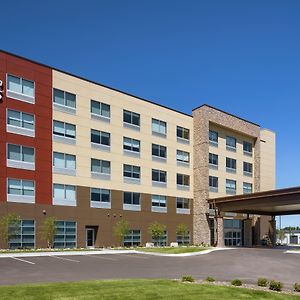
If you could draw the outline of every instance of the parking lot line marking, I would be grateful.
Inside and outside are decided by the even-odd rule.
[[[14,257],[9,257],[11,258],[15,260],[16,260],[30,264],[34,264],[33,265],[36,263],[29,261]]]
[[[103,257],[103,255],[93,255],[85,254],[87,255],[83,255],[86,256],[96,258],[107,260],[116,261],[118,260],[113,258],[107,257]]]
[[[52,255],[49,255],[49,257],[51,257],[59,259],[68,261],[77,262],[79,263],[81,261],[66,258],[64,258]]]

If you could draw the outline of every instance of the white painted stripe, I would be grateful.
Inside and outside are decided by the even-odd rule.
[[[21,261],[29,264],[33,264],[33,265],[36,263],[32,262],[18,258],[14,257],[9,257],[15,260]]]
[[[98,256],[94,255],[90,255],[87,254],[83,256],[88,256],[89,257],[102,259],[107,260],[116,261],[118,260],[113,258],[107,257],[104,256],[106,255],[96,255]]]
[[[53,255],[49,255],[49,257],[51,257],[59,259],[68,261],[77,262],[79,263],[81,261],[66,258],[58,257]]]

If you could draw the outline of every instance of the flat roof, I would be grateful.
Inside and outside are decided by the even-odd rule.
[[[279,215],[283,215],[300,214],[300,187],[292,187],[288,188],[280,189],[239,195],[222,197],[208,199],[209,203],[213,204],[221,212],[228,212],[250,214],[267,215],[274,216]]]

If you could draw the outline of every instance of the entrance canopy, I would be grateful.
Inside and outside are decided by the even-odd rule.
[[[294,188],[289,188],[259,192],[248,194],[238,195],[218,198],[208,199],[209,203],[213,205],[220,212],[230,212],[248,214],[267,215],[272,216],[283,215],[300,214],[300,187],[292,187]]]

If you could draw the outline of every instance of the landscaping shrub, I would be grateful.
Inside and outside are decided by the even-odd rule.
[[[208,276],[205,280],[208,282],[215,282],[215,278]]]
[[[282,290],[283,286],[283,285],[284,284],[279,281],[272,280],[269,285],[269,289],[274,291],[278,291],[278,292]]]
[[[182,276],[182,282],[193,282],[196,280],[190,275],[185,275],[187,276]]]
[[[242,286],[242,281],[238,279],[235,279],[231,281],[231,285],[236,286]]]
[[[294,291],[299,292],[300,292],[300,284],[296,283],[294,285]]]
[[[257,282],[257,285],[261,287],[267,287],[268,283],[268,280],[265,278],[259,278]]]

